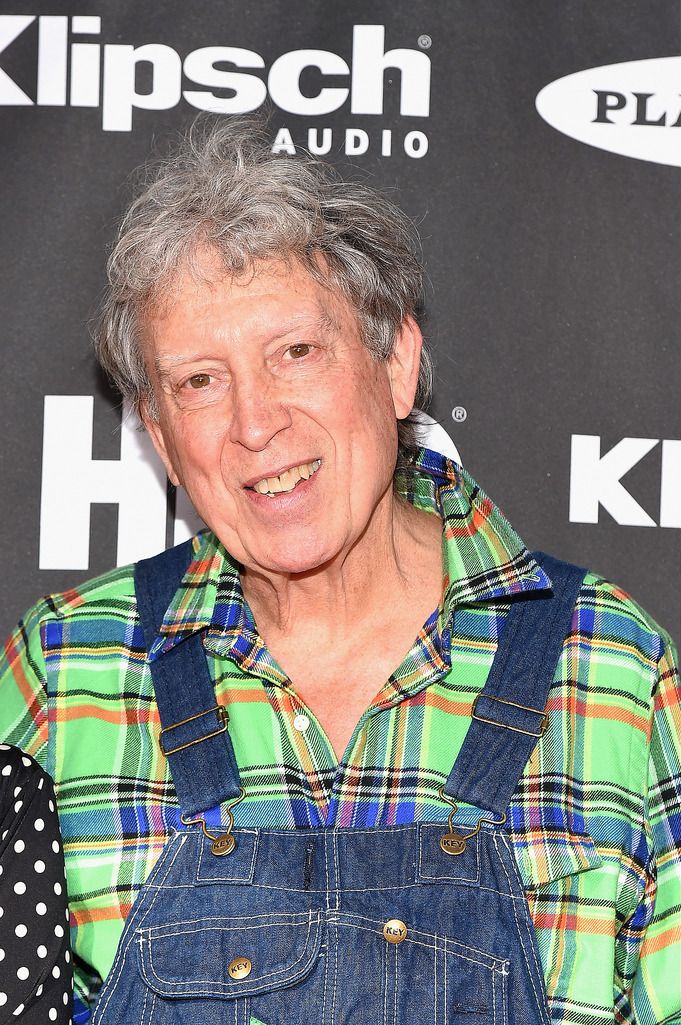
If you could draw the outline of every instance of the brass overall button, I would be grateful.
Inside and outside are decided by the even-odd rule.
[[[440,840],[441,849],[447,854],[456,856],[464,853],[466,846],[466,838],[456,833],[451,832],[442,836]]]
[[[216,856],[221,856],[230,854],[236,848],[236,842],[234,836],[230,833],[224,833],[215,838],[211,844],[211,851]]]
[[[237,957],[228,965],[228,973],[232,979],[239,980],[246,978],[250,973],[252,969],[252,963],[247,957]]]
[[[383,928],[383,935],[386,941],[393,944],[398,944],[404,941],[407,936],[407,926],[403,921],[396,919],[391,919],[386,922]]]

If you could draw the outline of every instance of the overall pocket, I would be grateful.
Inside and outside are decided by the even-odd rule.
[[[190,920],[140,930],[137,938],[139,970],[147,988],[143,1025],[176,1025],[199,1022],[203,1025],[249,1025],[251,1016],[270,1025],[282,1025],[291,1021],[290,1008],[314,1008],[315,1000],[322,998],[322,972],[319,966],[322,932],[320,911],[312,911],[296,914],[275,914]],[[309,1018],[301,1017],[301,1021],[316,1021],[319,1017],[311,1010]]]
[[[399,942],[389,942],[384,932],[385,922],[340,912],[329,921],[329,984],[326,989],[333,994],[336,1013],[330,1018],[351,1025],[455,1025],[504,1025],[507,962],[446,937],[408,927]]]

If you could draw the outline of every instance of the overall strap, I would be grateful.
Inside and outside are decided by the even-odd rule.
[[[182,813],[189,817],[240,796],[239,773],[231,740],[227,731],[228,715],[226,708],[217,704],[200,633],[195,633],[149,663],[162,726],[159,742],[161,750],[168,760]],[[135,586],[138,609],[147,652],[157,638],[165,614],[181,582],[192,555],[191,540],[152,558],[138,562],[135,567]]]
[[[576,601],[586,570],[540,553],[533,554],[552,581],[552,593],[513,602],[485,686],[474,702],[470,727],[444,788],[444,794],[457,801],[464,801],[501,817],[506,813],[509,803],[537,741],[549,724],[545,708],[565,637],[568,633]]]

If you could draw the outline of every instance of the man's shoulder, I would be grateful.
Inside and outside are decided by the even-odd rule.
[[[10,680],[20,683],[17,693],[17,710],[24,701],[27,681],[45,701],[44,686],[51,664],[59,673],[67,665],[79,667],[86,657],[128,657],[134,646],[133,638],[137,619],[132,566],[123,566],[64,591],[44,596],[28,610],[0,649],[0,683],[10,689],[3,697],[12,691]],[[17,741],[23,747],[30,747],[22,734]]]
[[[134,585],[134,564],[118,567],[66,590],[45,595],[32,606],[20,619],[16,628],[7,639],[4,648],[4,658],[10,665],[27,656],[41,662],[50,654],[60,653],[60,657],[67,652],[122,649],[129,647],[137,617],[137,607]]]
[[[135,577],[135,562],[117,567],[65,590],[45,595],[30,608],[22,622],[32,623],[56,620],[92,618],[96,619],[108,615],[128,615],[136,610]],[[197,561],[197,572],[205,571],[206,561],[215,548],[215,540],[209,532],[204,530],[189,540],[194,559],[205,556],[204,561]],[[160,552],[158,556],[169,555],[169,552]],[[176,551],[181,550],[178,544]]]
[[[578,629],[589,635],[593,641],[605,647],[615,649],[624,644],[631,653],[656,663],[667,649],[674,650],[674,644],[667,630],[658,623],[625,589],[596,572],[589,570],[585,576],[577,602]]]
[[[69,619],[91,616],[95,618],[109,612],[113,613],[127,611],[135,606],[134,565],[130,564],[118,567],[64,591],[49,594],[41,598],[29,611],[24,619],[31,622]]]

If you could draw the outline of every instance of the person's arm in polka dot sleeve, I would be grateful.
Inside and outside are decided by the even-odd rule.
[[[21,1025],[68,1025],[71,1019],[72,975],[63,857],[52,780],[39,765],[16,748],[2,744],[0,748],[0,1025],[17,1022]]]

